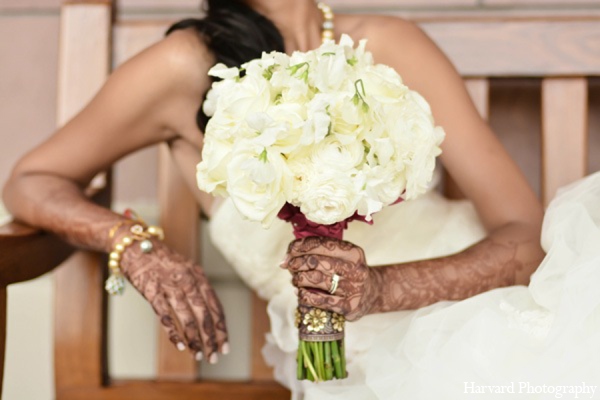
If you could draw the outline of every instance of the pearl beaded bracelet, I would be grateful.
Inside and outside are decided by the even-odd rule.
[[[130,228],[130,234],[123,237],[114,247],[109,256],[108,267],[110,271],[110,275],[105,284],[105,290],[112,295],[123,294],[125,287],[125,280],[120,265],[122,255],[126,249],[136,241],[140,242],[140,248],[143,253],[150,253],[153,249],[153,244],[151,240],[154,237],[162,241],[164,238],[163,230],[159,227],[155,226],[150,226],[146,227],[144,223],[138,219]]]

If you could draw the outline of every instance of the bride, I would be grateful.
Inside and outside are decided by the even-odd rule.
[[[19,220],[55,232],[73,245],[111,253],[111,270],[121,271],[150,303],[177,348],[215,364],[219,353],[229,352],[223,309],[201,268],[164,245],[154,232],[142,226],[143,241],[132,233],[136,221],[90,203],[82,192],[93,177],[127,154],[156,143],[167,142],[204,212],[211,218],[211,237],[250,285],[269,302],[272,330],[264,356],[275,366],[276,378],[305,398],[463,398],[500,386],[519,388],[526,381],[535,395],[538,386],[592,384],[598,370],[599,297],[589,283],[600,278],[599,258],[600,176],[591,177],[557,199],[547,212],[541,244],[542,208],[523,176],[473,106],[462,80],[446,57],[416,25],[400,18],[362,15],[336,15],[308,0],[207,0],[207,17],[201,20],[184,20],[172,26],[167,37],[118,68],[91,102],[78,115],[17,163],[2,195],[7,208]],[[470,202],[449,202],[432,190],[418,200],[390,207],[375,216],[374,226],[354,222],[346,236],[348,243],[319,237],[291,242],[291,229],[281,222],[268,231],[241,218],[230,201],[219,202],[195,189],[195,166],[200,160],[206,117],[200,108],[211,82],[206,72],[218,61],[234,66],[259,56],[264,51],[305,51],[319,46],[324,38],[338,38],[344,32],[356,40],[365,38],[376,62],[394,67],[409,87],[421,93],[430,104],[436,121],[447,133],[441,161]],[[347,325],[348,379],[318,385],[295,381],[293,309],[297,302],[338,312],[355,322]],[[340,277],[338,289],[330,294],[334,273]]]

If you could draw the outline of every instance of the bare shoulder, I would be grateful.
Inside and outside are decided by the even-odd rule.
[[[173,32],[160,41],[144,50],[124,64],[124,68],[139,69],[146,69],[156,75],[153,81],[161,81],[166,86],[174,90],[184,90],[193,95],[203,94],[210,83],[207,73],[213,63],[213,55],[192,27]]]
[[[346,14],[338,16],[340,31],[348,34],[356,40],[365,38],[369,40],[369,46],[371,51],[382,50],[388,50],[399,47],[404,48],[417,46],[425,42],[430,42],[429,38],[423,30],[414,22],[397,16],[375,15]]]
[[[376,62],[393,66],[402,75],[411,80],[413,74],[423,75],[423,67],[436,69],[438,73],[444,70],[449,73],[453,73],[454,69],[447,57],[419,25],[412,21],[396,16],[372,15],[342,15],[340,19],[342,29],[356,40],[368,39],[367,49],[372,52]]]

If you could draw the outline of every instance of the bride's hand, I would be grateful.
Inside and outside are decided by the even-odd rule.
[[[322,237],[310,237],[293,241],[289,246],[287,258],[282,264],[282,268],[287,268],[292,274],[292,284],[298,288],[299,304],[332,311],[344,315],[347,320],[351,321],[356,320],[369,313],[376,299],[377,288],[376,281],[371,270],[366,263],[364,252],[361,248],[345,241]],[[334,274],[339,275],[339,283],[334,293],[328,293],[331,288]]]
[[[125,276],[142,295],[149,301],[167,332],[170,340],[181,351],[189,349],[198,360],[204,357],[212,363],[217,362],[217,352],[228,353],[226,324],[222,306],[201,267],[172,250],[159,240],[153,240],[153,251],[143,254],[138,243],[131,244],[122,255],[121,268]]]

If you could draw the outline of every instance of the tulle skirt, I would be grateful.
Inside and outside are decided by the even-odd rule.
[[[285,254],[288,243],[293,239],[290,226],[278,220],[269,230],[241,218],[230,201],[226,200],[214,214],[210,226],[211,239],[252,289],[269,301],[268,311],[272,329],[263,352],[267,362],[274,366],[276,379],[291,390],[295,399],[361,399],[508,399],[591,398],[600,390],[600,172],[562,189],[546,211],[541,243],[547,255],[532,277],[530,285],[495,289],[459,302],[443,301],[418,310],[371,315],[346,325],[347,379],[316,384],[295,379],[295,355],[298,338],[293,319],[297,302],[288,272],[277,267]],[[343,238],[364,248],[370,266],[438,257],[458,252],[483,238],[485,233],[472,205],[466,201],[449,201],[433,190],[418,199],[389,207],[374,216],[373,226],[354,221]]]

